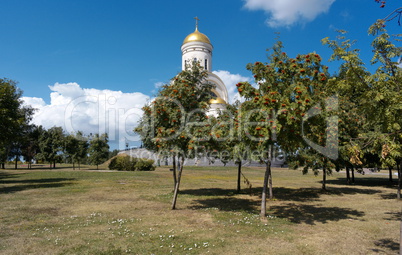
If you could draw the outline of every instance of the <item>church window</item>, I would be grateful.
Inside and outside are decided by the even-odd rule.
[[[205,70],[208,70],[208,61],[209,60],[205,59]]]

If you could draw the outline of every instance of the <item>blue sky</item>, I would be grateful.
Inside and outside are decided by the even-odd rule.
[[[167,82],[181,70],[181,54],[180,47],[185,37],[195,29],[194,16],[200,17],[199,30],[209,37],[214,47],[213,68],[228,86],[229,94],[233,98],[235,94],[234,84],[242,80],[251,80],[250,73],[245,67],[247,63],[266,60],[266,49],[272,46],[278,31],[289,56],[315,51],[323,56],[324,61],[328,59],[331,52],[319,41],[325,37],[336,38],[336,28],[349,31],[348,38],[359,40],[355,46],[361,49],[362,58],[368,64],[371,57],[370,43],[373,38],[367,35],[367,29],[377,18],[382,18],[399,6],[396,2],[389,0],[386,7],[382,9],[372,0],[206,0],[202,1],[154,0],[35,0],[0,0],[0,76],[19,81],[18,85],[24,92],[25,101],[38,109],[33,122],[47,126],[64,126],[68,131],[79,130],[96,133],[100,131],[112,132],[116,141],[123,138],[132,142],[134,138],[127,138],[122,133],[129,134],[141,114],[140,107],[155,94],[158,84]],[[387,26],[390,33],[398,33],[401,29],[395,20]],[[328,64],[331,72],[336,72],[337,63]],[[104,106],[98,95],[105,95]],[[99,117],[102,112],[107,115]],[[70,105],[75,100],[76,104]]]

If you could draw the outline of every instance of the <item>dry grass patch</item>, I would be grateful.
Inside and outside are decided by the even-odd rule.
[[[205,168],[195,167],[185,168],[178,200],[178,210],[170,211],[173,186],[172,175],[168,167],[162,167],[153,172],[111,172],[56,170],[8,170],[0,172],[0,220],[2,224],[0,231],[0,254],[7,254],[298,254],[396,254],[398,250],[400,210],[401,203],[395,200],[395,187],[387,184],[387,175],[357,176],[355,185],[345,185],[344,174],[336,173],[328,179],[328,192],[320,191],[320,178],[285,169],[275,169],[273,175],[275,200],[268,201],[268,216],[264,221],[259,218],[260,195],[264,168],[245,168],[244,173],[252,184],[252,188],[243,190],[240,194],[236,193],[236,168],[225,167]]]

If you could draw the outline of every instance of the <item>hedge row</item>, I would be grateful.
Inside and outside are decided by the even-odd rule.
[[[134,158],[127,155],[121,155],[114,157],[110,162],[108,167],[110,170],[129,171],[151,171],[155,170],[154,161],[155,160],[139,158]]]

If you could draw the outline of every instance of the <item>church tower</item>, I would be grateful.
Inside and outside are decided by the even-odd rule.
[[[212,91],[215,98],[210,100],[211,106],[210,112],[213,114],[220,109],[224,109],[228,100],[228,94],[227,89],[225,85],[221,79],[216,75],[212,73],[212,55],[213,47],[208,37],[204,34],[198,31],[198,19],[196,16],[196,24],[195,31],[187,36],[184,40],[181,47],[182,55],[182,71],[186,68],[186,63],[191,63],[195,60],[199,62],[204,69],[208,71],[207,81],[215,85],[217,87]]]

